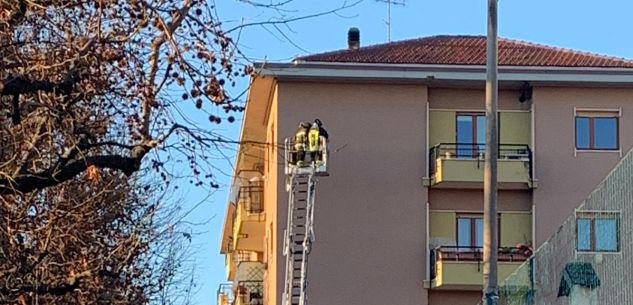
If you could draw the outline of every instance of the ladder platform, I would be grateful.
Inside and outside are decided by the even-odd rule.
[[[316,176],[329,176],[326,165],[321,162],[317,162],[315,163],[309,163],[303,166],[292,165],[288,164],[288,169],[289,173],[293,173],[298,176],[309,175],[313,174]]]

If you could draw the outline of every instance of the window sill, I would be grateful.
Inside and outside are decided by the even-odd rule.
[[[580,251],[576,250],[576,254],[579,255],[598,255],[598,254],[602,255],[606,254],[611,255],[615,255],[622,254],[622,251],[599,251]]]
[[[574,156],[575,156],[580,153],[616,153],[622,156],[622,151],[621,149],[613,150],[606,150],[588,149],[575,149],[574,152]]]

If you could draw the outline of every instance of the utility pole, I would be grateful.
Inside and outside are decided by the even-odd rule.
[[[387,3],[388,9],[388,15],[387,19],[385,23],[388,29],[388,42],[391,42],[391,8],[392,4],[395,5],[399,5],[404,6],[405,4],[405,0],[375,0],[379,2]]]
[[[483,301],[485,305],[494,305],[498,304],[497,269],[498,254],[497,213],[497,164],[498,158],[497,117],[498,82],[497,78],[498,66],[497,19],[497,0],[488,0],[487,37],[487,76],[485,97],[486,109],[486,120],[487,124],[486,131],[485,161],[484,174],[484,194],[483,261]]]

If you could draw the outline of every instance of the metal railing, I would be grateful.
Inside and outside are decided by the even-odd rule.
[[[252,251],[248,251],[240,250],[241,251],[236,251],[233,253],[236,264],[238,264],[242,262],[258,262],[256,252]]]
[[[430,257],[430,261],[431,279],[434,279],[436,274],[436,264],[441,261],[462,262],[476,262],[479,269],[483,260],[483,247],[459,246],[440,246],[431,250]],[[532,254],[531,250],[526,246],[519,246],[515,247],[503,247],[499,248],[497,253],[499,262],[522,262],[527,260]]]
[[[259,181],[264,174],[259,170],[240,169],[233,178],[233,181],[229,193],[228,201],[234,203],[238,201],[241,187],[250,185],[254,182]]]
[[[234,301],[233,287],[233,283],[222,283],[218,285],[217,296],[217,305],[232,305]]]
[[[263,191],[264,189],[263,184],[260,180],[256,182],[249,182],[249,184],[245,186],[241,186],[239,191],[238,198],[238,204],[243,204],[246,212],[251,213],[262,213],[264,210]]]
[[[233,264],[238,265],[243,262],[260,262],[257,258],[256,252],[251,251],[241,250],[234,251],[231,249],[232,252],[226,254],[225,257],[225,265],[229,265],[229,260],[232,259]]]
[[[263,305],[263,281],[240,281],[236,283],[234,292],[235,296],[235,301],[233,305]]]
[[[432,147],[429,152],[429,173],[432,177],[436,172],[436,159],[466,159],[475,160],[480,163],[483,168],[485,153],[485,144],[471,143],[441,143]],[[529,178],[533,179],[532,168],[532,152],[528,144],[500,144],[498,147],[498,159],[513,160],[520,160],[528,162]]]
[[[320,135],[320,141],[319,150],[314,155],[315,159],[313,159],[310,151],[306,150],[299,150],[295,149],[295,142],[294,137],[286,138],[284,141],[284,149],[285,171],[286,175],[292,173],[292,168],[307,168],[314,167],[317,172],[326,172],[327,169],[329,150],[328,146],[329,144],[326,138]],[[297,162],[300,159],[305,162],[301,165]],[[303,158],[299,157],[303,155]]]
[[[239,281],[235,283],[221,283],[218,288],[217,295],[218,305],[263,305],[263,281]]]

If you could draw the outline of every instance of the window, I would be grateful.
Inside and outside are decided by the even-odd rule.
[[[481,151],[482,154],[485,150],[486,130],[486,118],[484,113],[458,113],[456,117],[456,127],[457,157],[477,157]]]
[[[619,252],[619,213],[615,212],[582,212],[577,215],[576,223],[577,233],[577,250],[584,252]]]
[[[470,214],[457,214],[457,246],[460,251],[472,251],[478,248],[483,248],[483,214],[477,213]],[[497,239],[499,242],[501,236],[500,223],[500,213],[497,216]]]
[[[478,247],[483,247],[483,220],[482,215],[468,215],[466,216],[459,216],[457,219],[457,245],[460,250],[473,250],[469,248]]]
[[[576,148],[580,150],[619,150],[619,112],[615,111],[577,111],[575,119],[576,139]]]

